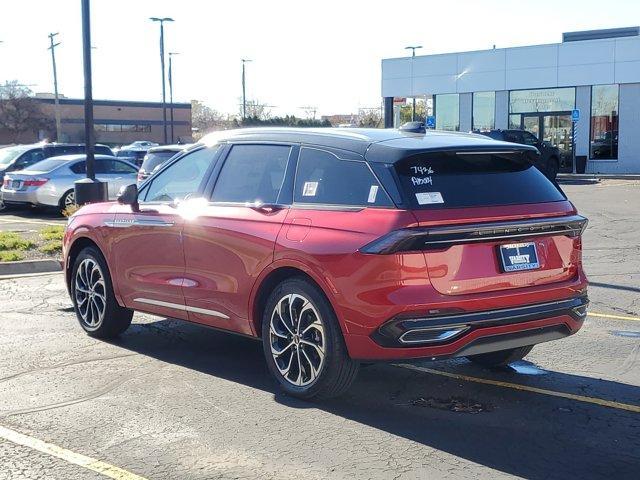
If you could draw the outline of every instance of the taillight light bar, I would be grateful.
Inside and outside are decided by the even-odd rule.
[[[564,235],[571,237],[579,237],[587,227],[588,219],[579,215],[572,216],[508,222],[500,222],[450,226],[446,227],[423,227],[402,229],[393,231],[360,248],[360,253],[377,254],[387,254],[405,251],[414,251],[440,249],[446,248],[452,245],[482,242],[495,240],[520,239],[542,236]]]
[[[23,185],[27,187],[32,186],[41,186],[48,182],[50,180],[47,178],[37,178],[33,179],[23,180]]]

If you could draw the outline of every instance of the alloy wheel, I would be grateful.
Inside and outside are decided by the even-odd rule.
[[[75,193],[76,192],[72,191],[65,196],[64,200],[64,204],[65,208],[70,207],[75,205]]]
[[[106,291],[103,273],[99,265],[94,259],[86,258],[79,265],[76,271],[74,282],[74,294],[76,306],[79,313],[85,326],[89,330],[95,330],[100,326],[104,318],[106,307]]]
[[[326,344],[324,324],[317,310],[309,300],[300,294],[288,294],[278,301],[272,313],[269,327],[271,351],[276,367],[285,380],[295,386],[302,387],[309,385],[317,379],[325,365]]]

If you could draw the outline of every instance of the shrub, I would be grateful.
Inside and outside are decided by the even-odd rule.
[[[0,232],[0,251],[18,250],[22,251],[30,249],[36,246],[33,241],[24,239],[20,235],[15,232]]]
[[[20,261],[24,259],[24,257],[20,252],[14,251],[0,251],[0,262]]]

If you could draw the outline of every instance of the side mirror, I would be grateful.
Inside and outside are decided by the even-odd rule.
[[[119,204],[126,205],[130,205],[133,211],[139,211],[138,196],[138,189],[136,183],[121,187],[121,188],[117,196],[117,200]]]

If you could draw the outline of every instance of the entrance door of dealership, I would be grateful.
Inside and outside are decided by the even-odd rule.
[[[537,136],[539,140],[545,141],[559,148],[561,159],[561,171],[572,171],[572,127],[571,112],[567,111],[565,112],[523,113],[521,116],[521,129],[526,130]]]

